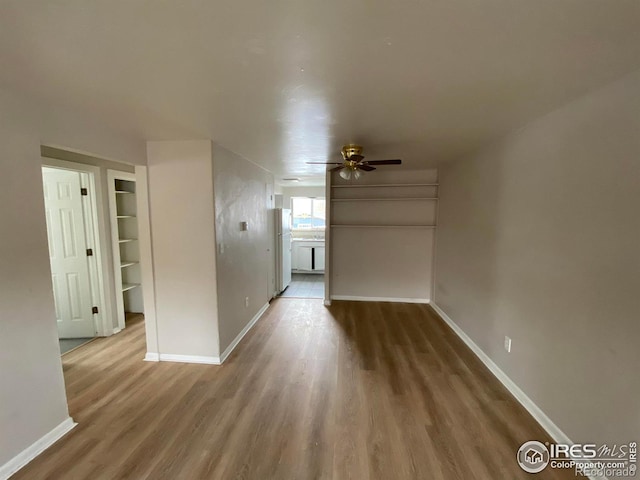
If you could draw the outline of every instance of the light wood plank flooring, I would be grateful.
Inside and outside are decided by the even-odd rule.
[[[326,309],[320,300],[278,298],[223,366],[142,362],[145,351],[143,322],[134,323],[117,336],[92,342],[62,357],[71,415],[80,425],[12,478],[16,480],[61,479],[247,479],[252,480],[365,479],[531,479],[516,465],[516,450],[526,439],[549,440],[547,435],[427,305],[339,302]],[[538,479],[575,478],[571,473],[547,470],[534,476]]]

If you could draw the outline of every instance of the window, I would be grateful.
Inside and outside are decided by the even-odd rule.
[[[325,198],[295,197],[291,197],[292,207],[293,229],[325,230]]]

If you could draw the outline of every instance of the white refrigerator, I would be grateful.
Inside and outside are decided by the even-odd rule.
[[[276,289],[279,294],[285,290],[291,281],[291,273],[292,269],[291,256],[292,249],[291,228],[291,209],[275,209],[276,241]]]

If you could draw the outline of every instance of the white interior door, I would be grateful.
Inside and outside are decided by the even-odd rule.
[[[73,171],[43,167],[43,184],[53,288],[59,338],[72,338],[93,337],[96,333],[92,309],[92,300],[81,194],[80,174]]]

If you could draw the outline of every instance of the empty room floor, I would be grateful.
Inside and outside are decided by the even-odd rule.
[[[293,273],[291,283],[280,296],[290,298],[324,298],[324,274],[309,274]]]
[[[144,322],[132,322],[121,334],[105,339],[98,339],[62,357],[70,413],[79,425],[12,478],[16,479],[227,479],[240,478],[252,480],[289,479],[531,479],[516,463],[516,450],[525,440],[550,440],[539,426],[427,305],[408,304],[337,302],[325,308],[320,300],[277,298],[223,366],[145,362]],[[538,479],[575,478],[572,473],[546,470],[536,475]]]

